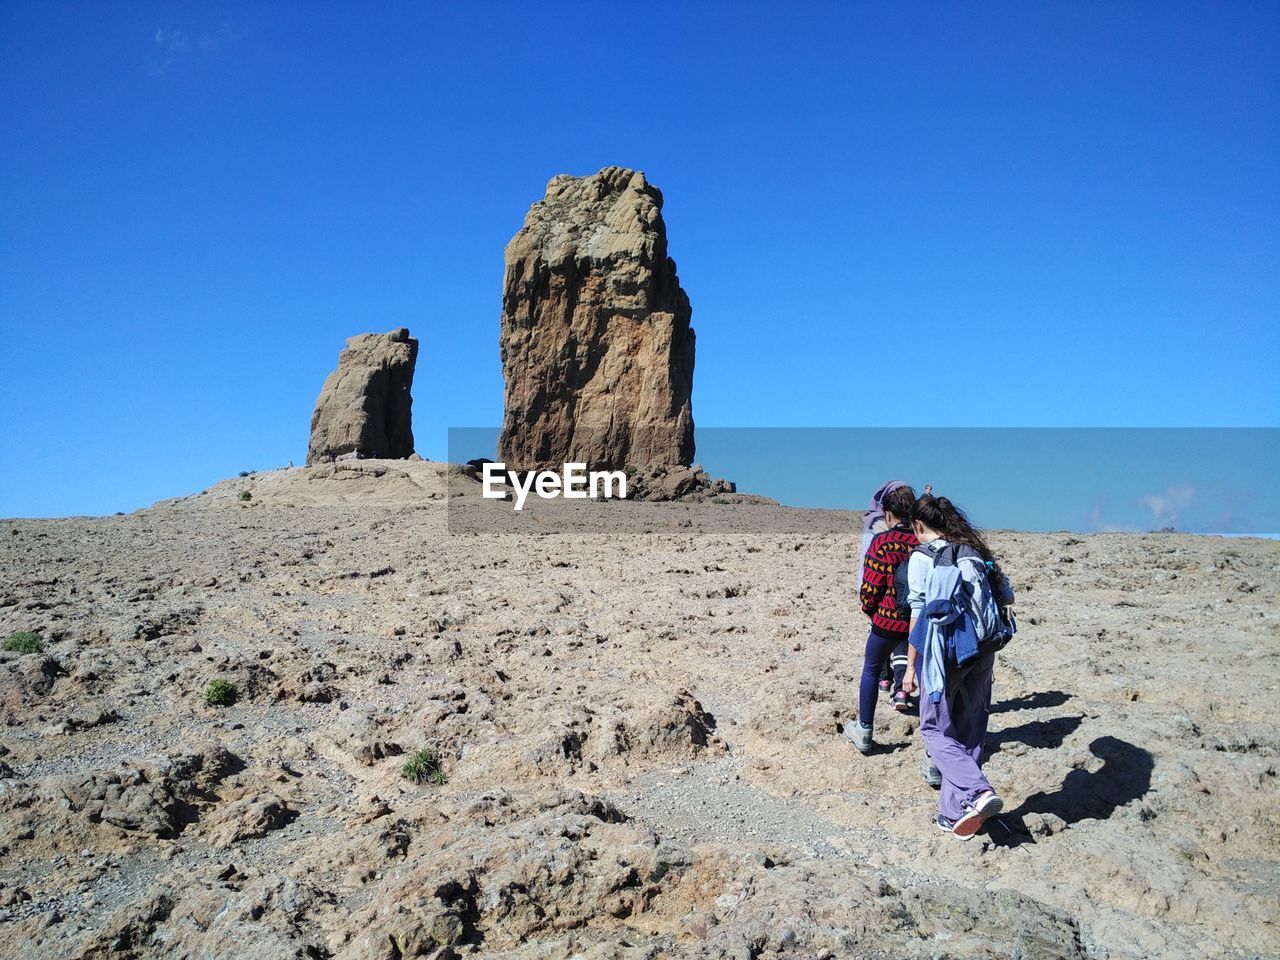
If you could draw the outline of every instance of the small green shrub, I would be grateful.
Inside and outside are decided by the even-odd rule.
[[[638,472],[637,468],[633,465],[628,464],[624,468],[624,472],[627,477],[631,477],[635,476]]]
[[[243,470],[239,472],[239,478],[246,478],[253,475],[257,471],[249,470]]]
[[[237,698],[237,690],[234,684],[226,680],[218,678],[210,681],[204,690],[204,699],[207,705],[214,706],[225,706],[233,704]]]
[[[239,501],[248,501],[252,500],[252,493],[248,491],[242,491],[239,495]]]
[[[9,636],[4,643],[4,650],[25,654],[40,653],[43,649],[43,643],[38,634],[33,631],[19,631]]]
[[[428,781],[442,786],[448,782],[440,759],[432,749],[426,747],[414,754],[402,767],[401,773],[403,777],[417,784],[421,784]]]
[[[730,503],[730,501],[726,499],[722,498],[715,498],[712,502],[713,504],[722,505],[726,505]]]

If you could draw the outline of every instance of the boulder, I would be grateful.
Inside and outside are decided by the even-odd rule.
[[[215,788],[229,775],[244,768],[244,762],[220,744],[211,741],[194,744],[171,754],[163,773],[163,782],[177,795],[186,799],[212,798]]]
[[[718,478],[711,478],[699,465],[653,465],[632,473],[629,479],[628,494],[631,499],[654,501],[687,500],[701,501],[736,492],[736,486],[733,482]]]
[[[100,772],[62,778],[55,786],[58,797],[67,808],[81,814],[92,823],[107,823],[128,831],[150,834],[159,837],[172,837],[176,832],[177,824],[173,814],[175,798],[164,783],[150,781],[142,770],[127,770],[115,772]]]
[[[325,381],[313,412],[307,463],[312,464],[351,458],[408,459],[414,451],[411,417],[411,389],[419,341],[410,337],[407,329],[401,328],[384,334],[362,334],[350,338],[340,354],[337,368]]]
[[[7,722],[13,722],[30,706],[46,699],[51,693],[58,679],[67,673],[57,661],[46,655],[25,655],[3,654],[0,658],[0,712],[7,718]]]
[[[499,459],[516,469],[559,468],[566,462],[584,462],[592,468],[619,469],[657,464],[691,464],[694,450],[691,398],[695,343],[689,300],[679,283],[675,262],[668,257],[661,193],[641,172],[609,166],[590,177],[557,176],[549,182],[544,199],[531,207],[523,226],[506,248],[500,345],[505,385],[504,421],[499,441]]]
[[[285,800],[268,791],[241,797],[220,810],[210,821],[207,831],[207,840],[214,847],[225,848],[241,841],[260,837],[287,824],[296,817],[296,813]]]

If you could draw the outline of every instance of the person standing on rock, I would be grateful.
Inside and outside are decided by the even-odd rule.
[[[910,624],[908,663],[902,686],[908,693],[915,688],[918,662],[920,686],[920,729],[929,757],[941,776],[937,827],[967,840],[980,830],[984,821],[1000,812],[1004,805],[981,769],[989,715],[995,652],[1009,638],[999,632],[1003,609],[1013,602],[1013,594],[982,535],[971,525],[963,513],[945,497],[924,496],[916,502],[911,512],[913,529],[920,543],[908,560]]]
[[[872,536],[863,559],[860,587],[861,608],[871,619],[859,689],[858,718],[847,727],[847,735],[861,753],[868,754],[873,746],[872,727],[876,705],[877,684],[883,665],[892,658],[895,683],[895,706],[906,703],[906,694],[901,688],[907,662],[909,610],[904,598],[900,606],[896,596],[895,571],[917,545],[918,541],[910,525],[910,517],[916,498],[911,487],[900,483],[882,495],[881,501],[886,529]]]

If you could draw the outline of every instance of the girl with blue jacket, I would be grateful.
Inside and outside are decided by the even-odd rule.
[[[990,709],[995,651],[988,649],[966,659],[959,665],[941,662],[935,654],[925,663],[928,668],[920,672],[920,730],[929,755],[941,775],[938,827],[964,840],[978,832],[984,820],[999,813],[1004,804],[982,771],[982,757]],[[968,580],[986,576],[985,564],[995,560],[983,537],[948,498],[924,496],[915,503],[912,512],[913,529],[921,545],[909,556],[907,574],[911,615],[911,645],[902,687],[909,692],[916,687],[917,666],[928,629],[916,630],[916,624],[924,614],[926,593],[936,557],[947,545],[962,545],[977,554],[977,558],[958,561],[959,575]],[[1012,602],[1012,594],[1003,580],[1001,603]]]

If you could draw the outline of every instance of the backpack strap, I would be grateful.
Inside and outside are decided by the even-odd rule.
[[[936,562],[936,550],[932,549],[930,544],[918,544],[905,556],[894,569],[893,580],[895,599],[895,603],[905,605],[910,592],[909,583],[909,566],[911,557],[918,552],[930,558],[931,563]]]
[[[912,553],[922,553],[930,557],[930,559],[935,560],[943,548],[933,546],[937,541],[931,541],[925,544],[920,544],[913,548]]]
[[[949,544],[936,548],[932,548],[933,541],[924,547],[929,550],[933,557],[935,566],[955,566],[960,558],[961,544]]]

